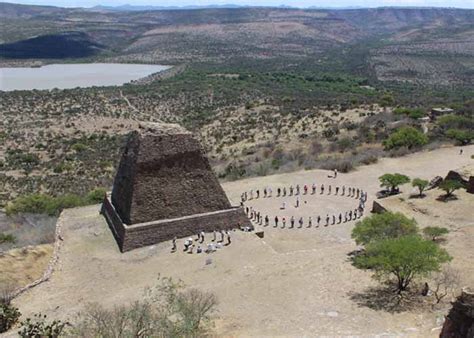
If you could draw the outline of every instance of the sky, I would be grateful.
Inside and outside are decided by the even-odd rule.
[[[252,0],[155,0],[7,0],[6,2],[40,5],[50,5],[64,7],[92,7],[96,5],[103,5],[114,6],[126,4],[135,5],[175,6],[197,5],[201,6],[213,4],[230,4],[260,6],[276,6],[285,5],[295,7],[308,7],[312,6],[323,7],[370,7],[393,6],[412,6],[435,7],[445,7],[474,8],[474,0]]]

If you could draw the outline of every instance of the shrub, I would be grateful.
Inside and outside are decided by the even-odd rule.
[[[0,244],[7,243],[15,243],[16,241],[15,235],[9,234],[0,233]]]
[[[87,145],[86,145],[82,143],[76,143],[71,146],[71,149],[77,152],[82,152],[88,149]]]
[[[375,214],[360,221],[358,221],[352,231],[351,237],[355,240],[358,245],[362,244],[366,245],[371,242],[376,240],[396,238],[407,235],[414,235],[418,233],[417,223],[414,219],[410,219],[400,213],[385,212],[380,214]]]
[[[25,338],[32,337],[49,337],[53,338],[61,336],[64,333],[66,326],[71,325],[67,322],[63,322],[59,320],[53,320],[51,323],[47,322],[47,316],[40,314],[35,314],[33,319],[29,318],[22,322],[21,323],[21,327],[18,333],[20,336]]]
[[[409,183],[410,181],[409,177],[405,175],[397,173],[393,174],[388,174],[388,173],[379,177],[380,185],[382,187],[389,189],[391,193],[395,193],[398,189],[399,186],[406,183]]]
[[[18,321],[21,315],[21,314],[18,309],[19,308],[14,307],[10,302],[0,302],[0,333],[6,332],[7,331],[11,329]]]
[[[394,113],[398,115],[405,115],[410,117],[411,118],[416,119],[421,118],[425,116],[425,112],[420,108],[396,108],[395,110],[394,108]]]
[[[412,186],[418,188],[420,198],[423,194],[423,191],[428,187],[429,183],[429,181],[418,178],[416,178],[412,180]]]
[[[362,268],[369,268],[375,271],[374,277],[379,279],[395,277],[397,281],[397,290],[399,294],[407,288],[416,276],[425,276],[434,271],[439,271],[442,263],[448,262],[452,259],[446,251],[433,242],[425,240],[417,236],[404,236],[393,239],[386,239],[372,242],[366,246],[365,254],[355,257],[354,262],[357,267]]]
[[[6,332],[12,328],[18,321],[21,315],[21,314],[17,308],[10,303],[13,297],[14,286],[10,284],[2,282],[0,285],[0,333]]]
[[[387,150],[400,148],[402,147],[406,147],[409,149],[420,147],[428,143],[428,139],[426,135],[425,135],[417,129],[413,127],[401,127],[391,134],[383,143]]]
[[[423,229],[423,233],[425,236],[433,241],[436,241],[439,237],[449,233],[449,231],[447,228],[434,226],[432,227],[427,227]]]
[[[209,332],[208,326],[211,322],[211,315],[215,310],[217,303],[216,297],[212,294],[193,289],[181,291],[183,284],[175,283],[170,279],[162,279],[156,287],[147,291],[142,299],[129,305],[115,307],[111,311],[97,304],[90,304],[82,315],[73,335],[83,337],[195,337],[207,336]]]
[[[106,189],[104,188],[96,188],[88,193],[86,196],[86,200],[91,204],[98,203],[102,202],[106,193]]]
[[[105,193],[105,189],[101,188],[96,188],[84,197],[73,194],[67,194],[62,196],[54,197],[44,194],[32,194],[20,197],[19,197],[8,204],[5,209],[8,216],[19,213],[28,213],[47,214],[51,216],[58,215],[63,209],[76,207],[99,203],[99,195],[101,202]]]
[[[451,139],[455,140],[458,145],[465,145],[471,143],[474,138],[474,132],[470,130],[452,129],[450,129],[446,131],[446,136]]]

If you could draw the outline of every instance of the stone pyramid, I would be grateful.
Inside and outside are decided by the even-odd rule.
[[[177,125],[157,123],[142,123],[139,128],[129,134],[126,146],[123,152],[114,182],[111,199],[105,198],[102,210],[118,241],[122,251],[178,237],[191,235],[203,231],[222,230],[250,224],[241,208],[232,207],[226,195],[215,176],[199,143],[189,132]]]

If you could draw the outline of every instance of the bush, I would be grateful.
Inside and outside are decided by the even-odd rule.
[[[396,108],[395,110],[394,108],[394,113],[398,115],[405,115],[410,117],[411,118],[416,119],[421,118],[425,116],[425,112],[420,108]]]
[[[106,193],[106,189],[102,188],[96,188],[88,193],[86,197],[86,199],[89,203],[93,204],[102,202]]]
[[[61,196],[54,197],[44,194],[33,194],[20,197],[9,203],[5,208],[7,215],[11,215],[21,213],[28,213],[47,214],[51,216],[59,215],[62,210],[67,208],[71,208],[98,203],[102,200],[106,190],[102,188],[96,188],[89,193],[84,197],[73,194],[69,194]]]
[[[12,328],[18,321],[21,315],[21,314],[17,308],[10,303],[13,297],[14,286],[10,284],[5,284],[3,281],[0,285],[0,333],[6,332]]]
[[[418,233],[417,223],[414,219],[410,219],[400,213],[385,212],[380,214],[375,214],[360,221],[358,221],[352,231],[351,237],[355,240],[358,245],[362,244],[366,245],[373,241],[385,239],[392,239],[407,235],[414,235]]]
[[[447,228],[434,226],[432,227],[427,227],[423,229],[423,233],[425,236],[433,241],[436,241],[439,237],[449,233],[449,231]]]
[[[21,315],[21,314],[18,309],[19,308],[14,307],[10,302],[0,302],[0,333],[6,332],[7,331],[11,329],[18,321]]]
[[[143,298],[129,305],[116,307],[111,310],[106,309],[97,304],[89,304],[86,311],[81,315],[80,320],[74,331],[74,336],[86,337],[203,337],[208,335],[208,326],[211,322],[211,315],[215,310],[217,303],[216,297],[212,294],[193,289],[181,291],[183,284],[175,283],[170,279],[161,279],[156,287],[147,291]]]
[[[397,290],[399,294],[407,288],[416,276],[425,276],[434,271],[439,271],[442,263],[448,262],[452,259],[447,252],[435,243],[431,241],[424,240],[418,236],[405,236],[394,239],[386,239],[372,242],[367,246],[364,254],[359,256],[355,257],[354,262],[357,267],[362,268],[369,268],[375,271],[374,277],[379,279],[395,277],[397,281]]]
[[[86,145],[82,143],[76,143],[71,146],[71,149],[77,152],[82,152],[88,149],[87,145]]]
[[[446,131],[446,136],[451,139],[455,140],[458,145],[465,145],[471,143],[474,138],[474,132],[470,130],[450,129]]]
[[[63,322],[59,320],[55,320],[49,323],[46,321],[47,315],[35,314],[34,319],[28,318],[23,322],[21,322],[21,327],[18,333],[21,337],[27,338],[32,337],[49,337],[53,338],[61,336],[64,333],[66,326],[71,325],[67,322]]]
[[[402,147],[406,147],[409,149],[420,147],[428,143],[428,139],[426,135],[425,135],[414,127],[401,127],[390,135],[387,140],[384,141],[383,144],[387,150],[400,148]]]
[[[0,244],[7,243],[15,243],[16,241],[15,235],[9,234],[0,233]]]

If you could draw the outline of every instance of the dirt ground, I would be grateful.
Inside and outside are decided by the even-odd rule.
[[[61,215],[63,244],[58,265],[50,280],[24,293],[14,301],[26,317],[40,311],[52,318],[72,319],[88,302],[99,301],[106,306],[131,301],[140,297],[145,287],[152,285],[159,274],[183,280],[187,285],[214,292],[219,300],[216,329],[219,336],[391,336],[433,337],[438,335],[445,310],[417,310],[401,312],[391,312],[368,305],[371,289],[379,285],[368,272],[355,269],[349,262],[348,253],[358,248],[349,236],[354,222],[333,225],[298,229],[263,227],[266,235],[262,240],[253,234],[236,231],[232,233],[232,244],[210,255],[204,254],[170,253],[171,243],[163,243],[121,254],[104,220],[98,213],[99,206],[65,210]],[[399,172],[414,177],[430,179],[437,175],[444,176],[449,170],[473,165],[474,146],[464,147],[464,154],[460,156],[458,148],[446,148],[415,154],[401,158],[385,159],[347,174],[339,174],[337,178],[329,178],[330,172],[321,170],[303,171],[225,183],[224,188],[231,199],[236,203],[243,191],[271,186],[275,194],[276,186],[318,183],[360,187],[369,193],[368,207],[372,205],[375,192],[379,190],[377,177],[388,172]],[[445,246],[454,257],[455,266],[463,269],[463,283],[473,286],[473,244],[474,195],[458,193],[458,200],[444,204],[434,200],[439,191],[431,191],[424,200],[407,199],[393,202],[394,207],[402,209],[417,219],[422,226],[440,224],[453,229]],[[288,198],[285,214],[289,216],[315,216],[358,206],[356,200],[343,197],[316,195],[302,200],[302,206],[297,209],[292,206],[294,200]],[[268,198],[249,202],[257,209],[275,216],[283,199]],[[409,194],[412,189],[408,184],[401,189]],[[421,208],[428,209],[426,213],[415,211]],[[407,204],[413,201],[417,209]],[[182,239],[177,244],[182,248]]]

